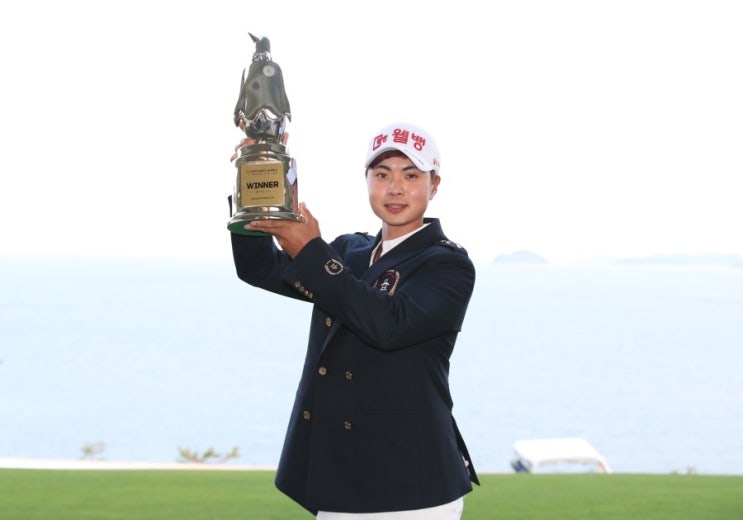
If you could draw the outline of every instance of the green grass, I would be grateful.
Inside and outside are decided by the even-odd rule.
[[[234,519],[281,520],[311,520],[312,516],[276,490],[273,485],[273,473],[264,471],[126,471],[0,470],[0,520],[82,520],[86,519],[189,520],[230,520]],[[466,497],[463,520],[497,519],[520,520],[532,519],[547,520],[734,520],[743,519],[743,476],[585,474],[487,474],[481,476],[482,485]]]

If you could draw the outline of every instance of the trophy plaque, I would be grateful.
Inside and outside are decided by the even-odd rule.
[[[234,124],[246,133],[249,142],[240,148],[235,164],[237,171],[236,181],[230,203],[230,218],[227,228],[234,233],[244,235],[265,235],[265,233],[246,230],[245,225],[251,221],[265,219],[301,220],[298,214],[296,161],[290,156],[285,141],[287,125],[291,118],[290,108],[284,87],[282,72],[278,64],[272,61],[268,37],[259,38],[250,34],[256,48],[250,66],[242,75],[239,96],[234,112]]]

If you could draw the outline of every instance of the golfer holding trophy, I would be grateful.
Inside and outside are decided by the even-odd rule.
[[[244,235],[266,235],[262,232],[246,230],[245,225],[254,220],[277,219],[301,221],[298,211],[296,162],[289,156],[286,144],[286,129],[291,117],[289,102],[285,93],[282,72],[278,64],[271,60],[269,39],[259,38],[250,34],[256,45],[247,76],[243,70],[239,96],[234,112],[234,122],[247,136],[244,145],[240,147],[236,161],[237,175],[233,195],[230,199],[231,218],[228,223],[228,229],[234,233]]]
[[[424,216],[440,185],[440,154],[431,134],[407,122],[392,123],[371,134],[365,162],[359,157],[359,181],[366,183],[370,207],[382,224],[376,235],[352,231],[325,242],[317,220],[304,203],[296,204],[296,174],[285,147],[284,122],[290,117],[280,71],[268,54],[268,41],[254,39],[258,46],[247,78],[243,77],[235,122],[247,132],[237,162],[238,172],[230,240],[237,277],[253,287],[312,305],[306,353],[274,481],[275,487],[319,520],[461,520],[465,497],[479,481],[462,436],[452,414],[453,401],[448,382],[450,359],[474,288],[475,268],[465,249],[446,237],[439,219]],[[293,318],[267,303],[234,311],[248,324],[263,314],[280,315],[285,328],[294,328]],[[248,332],[240,336],[246,348],[267,353],[282,339],[282,330],[271,331],[271,338],[262,340]]]

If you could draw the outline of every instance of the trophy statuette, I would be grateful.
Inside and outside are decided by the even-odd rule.
[[[237,174],[233,194],[230,198],[230,218],[227,228],[234,233],[244,235],[265,235],[265,233],[246,230],[245,225],[254,220],[277,219],[301,221],[298,211],[296,162],[289,154],[285,141],[287,124],[291,119],[290,105],[284,89],[283,76],[279,65],[271,59],[269,38],[259,38],[250,34],[256,48],[247,73],[243,70],[239,96],[234,112],[234,122],[252,142],[240,148],[236,163]]]

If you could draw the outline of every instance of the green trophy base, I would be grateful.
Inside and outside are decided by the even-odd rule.
[[[235,215],[228,223],[227,227],[230,232],[237,234],[248,236],[267,236],[268,233],[258,231],[246,230],[244,226],[253,221],[260,220],[289,220],[297,222],[301,222],[299,215],[291,212],[278,211],[267,214],[263,211],[259,214],[243,213]]]

